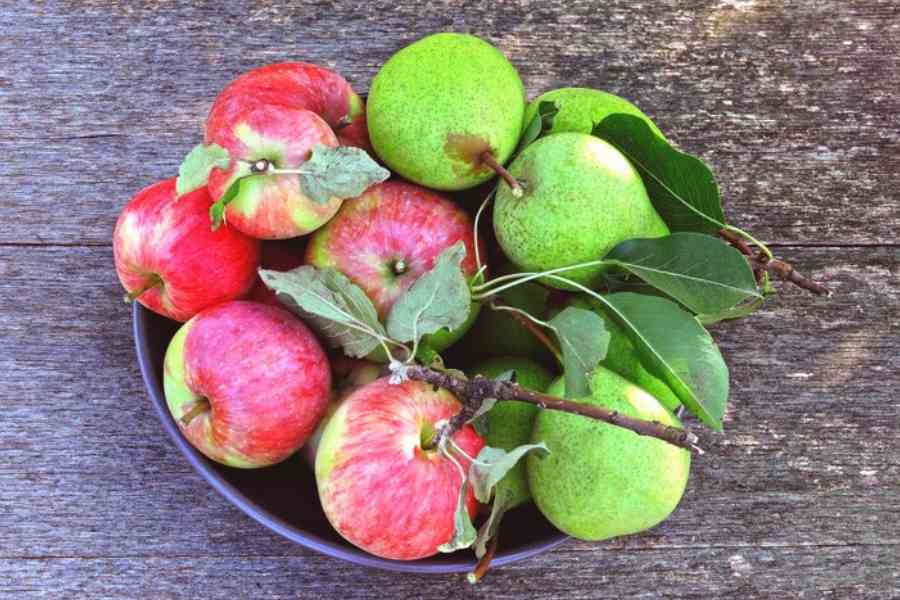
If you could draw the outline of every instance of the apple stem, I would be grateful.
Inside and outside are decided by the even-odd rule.
[[[478,583],[482,577],[486,574],[497,549],[498,543],[499,531],[491,539],[485,553],[471,572],[467,574],[467,579],[469,583],[474,584]]]
[[[756,277],[758,284],[762,281],[763,273],[773,273],[783,280],[818,295],[828,297],[832,296],[832,291],[823,285],[807,278],[796,271],[791,264],[775,258],[769,253],[762,251],[754,254],[747,242],[732,230],[722,228],[717,234],[734,247],[746,257]]]
[[[513,196],[517,198],[521,198],[525,192],[520,182],[513,177],[496,159],[491,151],[486,151],[479,156],[481,161],[492,169],[508,184],[512,191]]]
[[[430,447],[439,447],[443,439],[449,437],[464,425],[485,398],[521,401],[536,405],[543,409],[556,410],[599,420],[631,431],[639,435],[657,438],[675,446],[702,454],[702,450],[697,445],[699,440],[696,435],[683,429],[666,425],[662,423],[635,418],[604,407],[581,403],[529,390],[509,381],[490,379],[479,375],[469,379],[463,379],[450,374],[419,366],[410,366],[404,370],[407,378],[426,382],[446,389],[465,401],[463,410],[437,431]]]
[[[123,297],[123,301],[126,303],[130,303],[152,288],[159,286],[163,283],[160,276],[156,274],[153,274],[149,276],[146,284],[137,289],[127,293]]]
[[[203,397],[196,401],[190,410],[183,415],[179,419],[184,426],[188,426],[193,419],[201,414],[210,410],[210,404],[207,398]]]

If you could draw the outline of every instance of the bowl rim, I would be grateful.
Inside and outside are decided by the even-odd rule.
[[[224,479],[211,465],[210,461],[190,444],[183,435],[169,412],[164,392],[154,373],[151,358],[153,351],[148,342],[148,318],[152,313],[138,302],[134,302],[132,311],[134,340],[141,375],[155,411],[164,429],[181,453],[198,473],[222,496],[246,515],[281,536],[311,550],[361,566],[397,572],[436,574],[470,572],[478,562],[473,557],[437,560],[428,558],[411,561],[403,561],[381,558],[354,547],[343,545],[302,530],[260,507],[237,488]],[[552,549],[570,538],[560,531],[548,540],[532,542],[515,551],[507,552],[500,550],[492,561],[492,566],[497,567],[528,558]]]

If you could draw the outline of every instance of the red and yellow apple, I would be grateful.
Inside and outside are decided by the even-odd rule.
[[[365,551],[389,559],[412,560],[433,555],[453,537],[455,512],[463,479],[458,467],[440,451],[423,449],[436,429],[459,412],[462,406],[450,392],[418,381],[391,384],[386,376],[356,390],[341,402],[325,427],[316,458],[315,470],[320,500],[327,518],[340,535]],[[453,441],[469,456],[476,456],[485,444],[471,426],[467,425],[454,434]],[[470,519],[475,513],[477,504],[470,487],[466,499]],[[468,461],[460,456],[460,466],[468,470]]]
[[[228,466],[250,468],[273,465],[289,457],[300,448],[315,429],[325,412],[329,399],[331,379],[327,357],[316,338],[299,319],[284,309],[249,301],[233,301],[205,310],[183,325],[170,342],[164,360],[164,388],[169,411],[190,443],[207,457]]]
[[[368,148],[363,104],[344,79],[332,71],[304,63],[280,63],[259,68],[246,73],[227,86],[217,98],[207,118],[205,136],[205,144],[217,144],[228,151],[232,161],[227,169],[212,169],[209,178],[210,195],[217,201],[239,177],[247,175],[246,164],[265,159],[277,169],[295,169],[308,159],[315,146],[337,147],[340,143]],[[341,199],[333,198],[324,203],[315,202],[304,194],[297,173],[254,176],[242,181],[237,195],[226,207],[225,220],[240,231],[260,239],[286,239],[309,233],[328,221],[341,205]]]
[[[242,297],[254,284],[260,255],[259,242],[227,226],[211,231],[208,212],[212,201],[204,186],[177,199],[174,178],[152,185],[139,192],[120,213],[113,235],[114,262],[118,276],[128,295],[156,313],[178,321],[185,321],[207,307]]]
[[[306,252],[306,263],[322,268],[335,268],[364,290],[373,303],[380,318],[384,320],[393,304],[417,279],[430,270],[441,253],[459,241],[463,241],[467,253],[461,265],[465,275],[470,278],[476,273],[475,246],[472,220],[464,210],[442,195],[417,185],[397,180],[391,180],[373,186],[356,198],[346,200],[337,215],[311,237]],[[473,303],[467,322],[452,331],[443,330],[425,338],[424,345],[436,351],[446,348],[464,334],[476,317],[480,304]],[[481,257],[485,256],[484,247],[480,245]]]

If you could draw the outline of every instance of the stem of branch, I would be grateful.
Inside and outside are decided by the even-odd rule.
[[[539,325],[528,318],[521,313],[515,310],[504,310],[504,308],[512,308],[496,302],[489,302],[489,308],[496,310],[502,310],[509,315],[524,327],[548,349],[553,355],[561,366],[563,362],[561,351],[556,344]]]
[[[783,280],[818,295],[831,296],[832,292],[826,287],[801,275],[787,262],[769,257],[761,253],[756,255],[743,238],[731,231],[722,228],[717,234],[747,257],[748,261],[756,276],[757,282],[761,281],[762,274],[766,272],[773,273]]]
[[[487,165],[492,169],[508,184],[512,191],[513,197],[519,198],[523,196],[524,191],[522,186],[496,159],[489,150],[481,154],[480,159],[483,163]]]
[[[475,585],[487,572],[497,549],[498,543],[499,531],[491,539],[484,555],[479,561],[473,571],[468,574],[467,577],[468,582]]]
[[[697,446],[699,441],[697,436],[685,430],[628,416],[601,406],[580,403],[546,394],[532,391],[511,382],[491,379],[479,376],[466,380],[422,366],[411,366],[404,372],[408,378],[426,382],[449,390],[464,401],[464,409],[436,432],[434,440],[428,446],[439,447],[444,439],[457,431],[470,417],[485,398],[495,398],[499,400],[513,400],[531,403],[541,408],[562,411],[599,420],[631,431],[639,435],[653,437],[685,449],[702,453]]]

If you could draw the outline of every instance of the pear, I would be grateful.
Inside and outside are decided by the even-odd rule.
[[[509,451],[530,441],[535,417],[539,410],[535,405],[517,401],[500,401],[487,414],[487,435],[485,439],[486,445]],[[522,357],[497,357],[476,365],[470,372],[470,376],[481,375],[490,378],[494,378],[508,371],[513,371],[518,384],[533,391],[542,392],[549,386],[552,380],[552,375],[538,363]],[[505,507],[509,509],[527,502],[531,496],[528,488],[524,458],[503,477],[497,485],[495,495],[505,498]]]
[[[577,296],[569,302],[570,306],[592,310],[601,317],[610,336],[606,357],[600,364],[631,382],[636,384],[652,395],[664,406],[670,410],[675,410],[681,405],[681,401],[664,380],[647,370],[641,360],[640,355],[632,339],[620,325],[603,310],[600,303],[585,296]]]
[[[459,190],[473,187],[491,178],[496,168],[510,158],[521,134],[525,103],[524,87],[517,71],[501,52],[490,44],[474,36],[454,33],[440,33],[425,37],[395,53],[383,66],[373,80],[367,102],[367,120],[371,142],[378,156],[392,169],[404,177],[427,187],[442,190]]]
[[[543,344],[525,327],[506,311],[496,310],[484,307],[479,314],[478,319],[462,342],[469,355],[477,357],[516,356],[527,357],[543,363],[552,362],[553,357]],[[542,319],[547,315],[549,290],[535,282],[527,282],[498,293],[498,299],[500,304],[523,310],[535,317]],[[512,264],[506,263],[499,268],[496,275],[504,275],[518,272]]]
[[[507,257],[522,270],[543,271],[600,259],[617,244],[627,239],[661,237],[669,234],[668,228],[652,205],[638,173],[625,157],[610,144],[598,138],[582,133],[558,133],[539,139],[523,150],[511,164],[509,171],[525,188],[520,198],[506,182],[500,182],[496,196],[493,217],[497,240]],[[569,270],[561,275],[592,288],[599,283],[605,270],[601,265]],[[568,287],[556,280],[546,279],[545,284],[564,289]]]
[[[597,541],[646,530],[661,522],[675,509],[683,494],[688,478],[691,458],[689,452],[652,437],[640,436],[632,432],[597,420],[554,410],[544,410],[536,416],[532,442],[545,442],[551,453],[543,458],[533,454],[526,459],[529,487],[535,503],[548,520],[565,533],[582,540]],[[591,377],[591,396],[577,401],[595,405],[601,405],[626,415],[678,427],[682,426],[677,418],[646,391],[601,366]],[[565,388],[561,378],[550,386],[548,393],[561,396]]]
[[[549,133],[576,132],[590,134],[595,125],[612,115],[623,114],[637,117],[644,121],[654,133],[665,139],[664,135],[646,115],[632,103],[620,97],[603,91],[586,88],[561,88],[544,93],[535,99],[527,106],[524,123],[530,123],[542,102],[554,102],[558,109]]]

